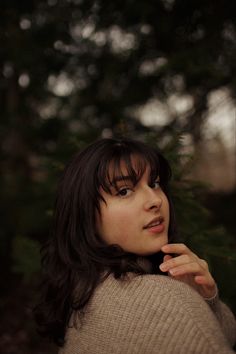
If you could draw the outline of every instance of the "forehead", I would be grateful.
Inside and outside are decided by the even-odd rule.
[[[129,176],[129,177],[133,176],[140,177],[144,174],[146,170],[150,170],[150,164],[149,162],[144,159],[146,158],[136,155],[132,155],[129,157],[123,158],[118,161],[114,160],[111,161],[108,168],[109,179],[112,179],[121,176]]]
[[[106,191],[110,191],[110,187],[117,186],[118,181],[127,180],[131,181],[135,186],[142,177],[146,173],[151,179],[157,177],[159,169],[157,163],[153,162],[147,161],[145,157],[136,154],[132,154],[132,155],[124,157],[120,159],[114,159],[110,161],[107,166],[107,170],[102,183],[101,184],[102,188]]]
[[[100,195],[99,191],[102,189],[111,195],[113,187],[118,187],[117,181],[122,179],[126,180],[129,179],[133,185],[136,185],[146,171],[149,178],[150,182],[159,177],[162,183],[166,184],[169,178],[168,169],[161,155],[153,149],[147,149],[143,151],[132,150],[128,148],[119,148],[115,149],[110,149],[104,152],[97,163],[98,163],[94,179],[98,195]]]

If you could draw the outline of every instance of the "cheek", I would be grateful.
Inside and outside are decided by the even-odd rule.
[[[96,211],[95,216],[95,229],[97,234],[103,239],[104,227],[106,224],[106,214],[105,209],[106,211],[105,205],[101,204],[100,207],[100,212]]]
[[[124,240],[128,237],[130,228],[132,228],[132,221],[134,218],[129,210],[128,212],[122,208],[117,206],[116,208],[101,208],[101,218],[98,213],[96,220],[96,228],[99,235],[104,239],[110,243],[117,241]]]
[[[131,213],[129,212],[124,208],[120,207],[115,207],[117,208],[111,208],[106,210],[106,211],[103,215],[103,224],[108,226],[110,229],[111,232],[113,228],[118,229],[116,228],[121,228],[123,229],[125,225],[128,225],[130,221]]]
[[[170,215],[170,207],[168,199],[165,194],[164,194],[162,206],[162,211],[164,215],[162,215],[166,217],[165,218],[169,223]]]

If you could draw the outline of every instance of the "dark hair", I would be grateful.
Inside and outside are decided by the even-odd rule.
[[[141,178],[147,166],[150,166],[151,174],[155,179],[159,174],[161,187],[169,201],[170,207],[169,242],[175,238],[175,222],[173,208],[168,189],[168,185],[171,175],[171,171],[167,161],[156,148],[151,147],[141,142],[128,139],[101,139],[90,145],[75,156],[65,169],[59,184],[54,215],[54,231],[52,237],[42,249],[42,263],[44,275],[42,300],[35,309],[35,316],[41,333],[51,338],[59,345],[63,345],[65,333],[71,315],[74,310],[81,311],[89,300],[99,282],[106,276],[112,272],[116,278],[123,276],[128,272],[133,272],[138,274],[153,273],[158,273],[163,256],[161,252],[147,257],[151,265],[151,270],[147,271],[138,261],[139,256],[126,252],[116,245],[108,245],[97,235],[95,227],[95,216],[103,199],[100,193],[101,187],[110,194],[111,180],[117,175],[122,175],[121,162],[125,162],[128,174],[135,184]],[[133,166],[131,156],[138,156],[138,165]],[[112,173],[111,177],[109,169],[112,163]]]

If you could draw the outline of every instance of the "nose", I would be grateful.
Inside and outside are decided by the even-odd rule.
[[[146,211],[150,210],[157,211],[161,208],[162,204],[162,199],[161,195],[159,195],[158,191],[153,189],[149,187],[148,186],[146,191],[145,189],[145,197],[144,204],[144,208]]]

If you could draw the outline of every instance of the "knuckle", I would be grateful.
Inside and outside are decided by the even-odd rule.
[[[174,257],[173,260],[172,258],[170,262],[169,260],[169,263],[170,267],[177,266],[178,263],[176,259]]]
[[[191,257],[189,255],[185,255],[184,254],[183,259],[186,263],[190,263],[191,261]]]
[[[182,251],[186,251],[187,249],[187,247],[184,243],[180,243],[180,248],[181,246]]]
[[[200,259],[201,264],[204,268],[208,269],[208,264],[204,259]]]

